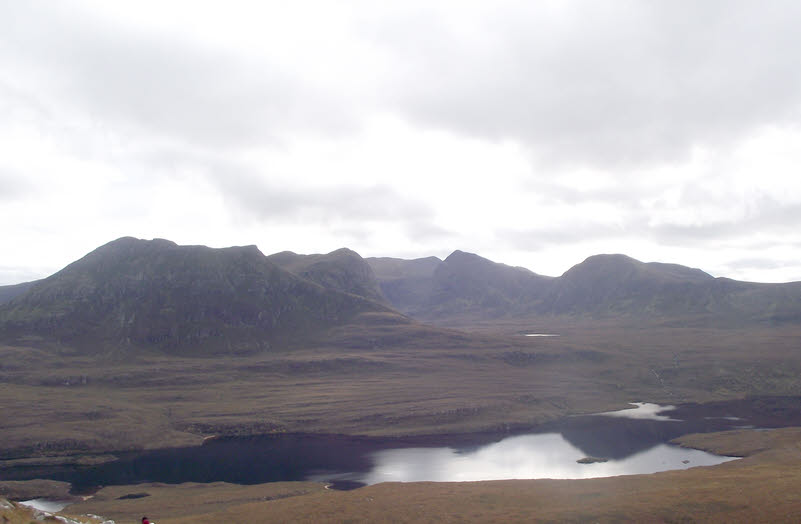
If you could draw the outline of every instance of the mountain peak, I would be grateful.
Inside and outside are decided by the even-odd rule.
[[[601,254],[591,256],[567,271],[563,276],[567,279],[580,279],[597,278],[619,280],[646,278],[662,281],[672,281],[676,282],[689,281],[697,282],[714,279],[713,277],[699,269],[673,264],[651,262],[645,263],[623,254]]]
[[[463,259],[484,259],[478,255],[473,253],[467,252],[457,249],[452,252],[448,257],[446,257],[444,261]]]
[[[362,258],[357,252],[347,247],[343,247],[332,251],[327,255],[338,255],[336,256],[342,255],[353,256],[357,257]]]
[[[150,240],[142,239],[130,236],[124,236],[110,242],[96,249],[95,251],[112,248],[131,247],[137,246],[166,247],[179,247],[175,242],[161,238],[155,238]]]

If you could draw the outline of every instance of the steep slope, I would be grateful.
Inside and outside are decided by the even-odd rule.
[[[169,241],[122,238],[101,247],[34,286],[27,292],[0,307],[0,337],[5,340],[52,341],[86,351],[99,352],[128,347],[145,347],[180,353],[227,352],[250,351],[280,347],[316,336],[325,329],[348,322],[363,313],[390,311],[385,307],[360,297],[328,289],[283,270],[272,263],[254,246],[215,249],[199,246],[179,246]]]
[[[406,314],[415,315],[419,314],[422,308],[428,304],[434,285],[434,273],[444,262],[438,258],[431,257],[408,260],[385,257],[365,259],[374,272],[382,293],[393,307]]]
[[[278,266],[296,275],[331,289],[364,297],[376,301],[383,302],[387,301],[384,297],[371,267],[358,253],[346,248],[342,248],[327,254],[300,255],[287,251],[274,254],[266,258]]]

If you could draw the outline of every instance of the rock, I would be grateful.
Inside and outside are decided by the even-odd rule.
[[[578,460],[575,462],[582,464],[603,463],[608,461],[608,459],[606,458],[590,457],[585,457],[583,458]]]

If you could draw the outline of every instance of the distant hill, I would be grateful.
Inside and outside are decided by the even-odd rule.
[[[394,307],[405,314],[416,315],[428,304],[434,285],[434,273],[444,262],[438,258],[431,257],[408,260],[396,258],[381,257],[365,259],[372,269],[383,294]]]
[[[443,261],[436,259],[368,259],[389,302],[399,310],[421,320],[435,322],[482,320],[505,317],[548,316],[583,316],[612,319],[642,319],[670,322],[674,321],[729,324],[743,322],[801,322],[801,283],[771,284],[749,283],[714,277],[698,269],[672,264],[641,262],[624,255],[595,255],[575,266],[559,277],[545,277],[524,269],[496,263],[473,254],[456,251]]]
[[[533,311],[542,296],[549,288],[553,279],[532,272],[524,268],[509,266],[491,261],[474,254],[456,250],[434,271],[433,286],[426,309],[426,314],[433,318],[451,315],[456,312],[492,318],[513,314],[519,314]]]
[[[456,250],[443,261],[433,257],[411,260],[380,258],[367,259],[378,276],[379,284],[392,305],[401,311],[415,317],[430,320],[466,315],[476,318],[495,318],[506,315],[531,312],[542,296],[549,288],[552,278],[539,275],[523,268],[496,263],[474,254]]]
[[[549,290],[553,278],[539,275],[526,269],[493,262],[478,255],[457,250],[443,261],[433,257],[411,260],[380,258],[367,259],[376,272],[379,284],[392,305],[401,311],[417,318],[429,320],[466,316],[474,318],[495,318],[506,315],[532,312],[544,294]]]
[[[701,270],[673,264],[644,263],[623,255],[598,255],[590,257],[555,280],[554,285],[541,304],[539,311],[551,314],[587,314],[606,317],[645,317],[661,320],[680,319],[700,321],[737,322],[801,322],[801,282],[781,284],[768,284],[741,282],[723,278],[715,278]]]
[[[296,275],[331,289],[357,295],[380,302],[386,302],[372,268],[358,253],[346,248],[342,248],[327,254],[301,255],[286,251],[270,255],[267,259],[282,268]]]
[[[0,339],[51,342],[99,352],[132,347],[148,347],[176,353],[237,352],[270,349],[314,338],[330,327],[344,324],[365,313],[392,313],[390,309],[373,301],[329,288],[299,277],[270,262],[255,246],[214,249],[201,246],[179,246],[167,240],[144,240],[121,238],[99,248],[55,274],[38,282],[25,292],[0,307]]]
[[[0,286],[0,304],[3,304],[23,294],[35,285],[39,281],[33,281],[12,285]]]
[[[660,314],[698,312],[705,310],[705,290],[715,282],[715,278],[700,270],[672,264],[644,263],[624,255],[596,255],[573,267],[561,276],[544,299],[540,309],[556,314],[569,313],[594,313],[625,314],[650,312]]]

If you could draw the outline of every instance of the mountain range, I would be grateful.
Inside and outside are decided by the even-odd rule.
[[[320,340],[329,330],[355,324],[364,326],[376,321],[385,330],[424,322],[443,325],[506,318],[594,318],[730,325],[753,323],[801,322],[801,283],[759,284],[716,278],[700,270],[672,264],[640,262],[624,255],[595,255],[557,277],[542,276],[528,270],[497,263],[468,252],[456,251],[443,260],[433,257],[410,260],[391,258],[365,258],[346,248],[326,254],[302,255],[284,251],[266,257],[254,246],[214,249],[202,246],[180,246],[164,239],[146,240],[125,237],[106,244],[44,280],[10,286],[0,286],[0,340],[13,343],[54,344],[105,351],[117,348],[150,348],[173,353],[250,352]]]
[[[419,319],[429,321],[446,321],[450,319],[476,320],[507,317],[548,316],[643,319],[663,321],[674,320],[710,321],[723,323],[760,322],[801,322],[801,282],[777,284],[753,283],[713,277],[699,269],[664,263],[644,263],[627,256],[618,254],[595,255],[574,266],[559,277],[541,276],[526,269],[493,262],[474,254],[456,251],[442,261],[430,258],[406,261],[401,259],[367,258],[376,273],[381,288],[395,309]]]

